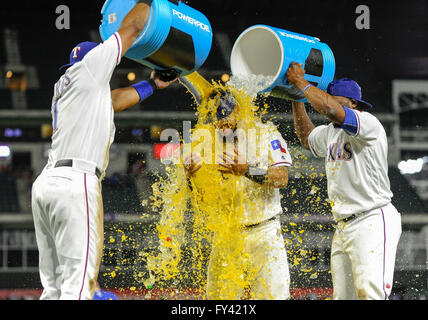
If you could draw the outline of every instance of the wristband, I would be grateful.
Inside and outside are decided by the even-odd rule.
[[[266,170],[264,170],[261,172],[254,174],[252,174],[249,172],[250,168],[249,166],[245,174],[243,175],[247,178],[259,184],[265,184],[268,180],[268,174]]]
[[[141,102],[146,99],[153,94],[154,90],[153,85],[148,81],[142,81],[140,82],[130,86],[133,87],[134,87],[138,93],[140,97],[140,102]]]
[[[302,91],[303,95],[307,89],[312,86],[314,85],[311,84],[309,84],[306,86],[305,87]]]

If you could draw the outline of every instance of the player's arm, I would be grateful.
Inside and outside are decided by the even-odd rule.
[[[315,127],[307,114],[304,103],[292,101],[292,108],[294,125],[296,134],[301,144],[304,148],[309,149],[308,140],[309,135]]]
[[[125,88],[119,88],[111,91],[111,95],[113,108],[115,113],[120,112],[129,108],[130,107],[135,105],[140,102],[140,96],[134,87],[127,87]]]
[[[123,57],[139,35],[144,29],[148,19],[150,10],[150,5],[146,3],[138,3],[124,18],[118,31],[111,36],[102,43],[87,54],[82,61],[93,78],[102,86],[109,84],[114,70],[120,62],[122,57]]]
[[[111,95],[113,107],[115,113],[120,112],[129,108],[143,101],[153,94],[157,90],[162,90],[166,88],[178,79],[167,82],[160,80],[158,73],[154,70],[151,75],[149,80],[142,81],[133,85],[129,87],[123,88],[119,88],[111,91]]]
[[[231,174],[239,176],[244,176],[251,180],[260,184],[261,185],[267,185],[271,186],[275,188],[285,188],[288,183],[288,171],[287,167],[283,166],[274,167],[272,166],[265,170],[258,169],[254,170],[251,169],[247,161],[244,160],[238,152],[238,151],[235,147],[235,156],[230,155],[226,152],[223,153],[221,160],[219,164],[222,168],[219,170],[223,173],[227,174]]]
[[[304,95],[314,108],[321,114],[326,117],[330,120],[340,125],[344,123],[346,114],[345,110],[342,105],[338,102],[330,95],[326,92],[312,85],[306,80],[304,78],[305,71],[302,67],[302,64],[292,62],[286,74],[288,81],[293,84],[297,87],[302,91],[304,91]]]
[[[283,137],[280,133],[277,128],[272,128],[269,135],[268,152],[268,158],[267,183],[269,187],[274,188],[286,188],[288,184],[288,167],[292,165],[292,158],[287,146],[287,143]]]
[[[287,167],[283,166],[279,167],[272,167],[268,168],[266,172],[252,172],[250,169],[248,164],[235,164],[219,163],[219,165],[223,167],[220,171],[226,174],[233,174],[239,176],[244,176],[249,179],[261,185],[266,185],[270,186],[274,188],[285,188],[288,183],[288,171]]]
[[[288,169],[285,165],[280,167],[272,167],[268,168],[268,172],[267,179],[266,183],[270,186],[274,188],[284,188],[287,186],[288,182]]]
[[[118,31],[122,42],[122,46],[121,55],[123,57],[134,42],[144,29],[148,20],[150,11],[150,6],[152,1],[146,0],[140,0],[128,14],[126,15],[121,24]]]
[[[222,168],[219,170],[223,173],[227,174],[231,174],[239,176],[244,176],[253,181],[261,185],[267,185],[271,186],[275,188],[285,188],[288,183],[288,170],[286,166],[280,167],[269,167],[266,171],[262,172],[252,172],[250,169],[248,164],[241,164],[237,163],[218,163]]]

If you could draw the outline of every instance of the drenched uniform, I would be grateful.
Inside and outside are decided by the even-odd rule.
[[[101,191],[101,180],[104,176],[109,160],[109,149],[114,140],[115,128],[113,120],[114,114],[111,97],[110,80],[114,70],[121,60],[121,40],[119,34],[117,32],[103,43],[90,50],[81,61],[74,64],[69,68],[56,84],[52,104],[53,132],[52,143],[48,163],[33,185],[32,194],[32,205],[37,242],[39,250],[39,265],[41,281],[44,289],[40,299],[93,299],[95,287],[102,255],[103,243],[103,207]],[[77,56],[80,48],[76,47],[73,52]]]
[[[399,213],[391,203],[392,194],[388,174],[387,152],[388,146],[386,133],[378,119],[369,113],[345,108],[346,114],[345,123],[341,126],[333,124],[317,126],[308,137],[309,148],[316,157],[325,157],[329,199],[333,202],[333,215],[337,225],[332,244],[331,259],[331,266],[334,291],[334,299],[387,299],[392,289],[396,250],[401,233],[401,218]]]
[[[259,184],[245,177],[240,177],[243,193],[245,193],[243,213],[241,217],[243,247],[242,258],[247,259],[252,270],[251,279],[249,286],[253,299],[274,299],[281,300],[290,298],[289,288],[290,280],[287,254],[284,244],[279,216],[282,212],[279,189]],[[258,135],[262,140],[258,143],[247,142],[248,147],[253,149],[248,154],[258,155],[257,159],[249,157],[251,166],[257,169],[265,170],[269,167],[292,166],[292,161],[285,141],[274,125],[257,124],[266,134]],[[225,283],[223,276],[230,264],[236,263],[228,260],[228,255],[223,252],[224,248],[216,242],[216,236],[214,235],[213,245],[208,268],[208,278],[207,295],[208,299],[224,299],[221,295],[222,287],[230,284]],[[236,296],[227,298],[234,299],[240,299],[243,294],[242,290],[236,292]],[[255,146],[261,146],[258,151],[254,150]],[[247,270],[243,270],[243,277]]]

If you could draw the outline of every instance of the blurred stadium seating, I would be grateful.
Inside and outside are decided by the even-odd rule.
[[[102,185],[102,193],[104,205],[104,212],[108,214],[115,213],[121,213],[138,214],[142,212],[142,208],[139,194],[134,181],[132,177],[126,176],[114,175],[103,180]]]
[[[1,172],[0,170],[0,214],[3,212],[13,212],[17,213],[20,212],[16,182],[13,175],[9,172],[5,171]]]

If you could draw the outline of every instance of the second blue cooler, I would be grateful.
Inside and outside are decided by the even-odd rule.
[[[302,63],[306,72],[305,79],[322,90],[326,90],[329,83],[334,79],[335,71],[335,61],[333,53],[329,46],[318,39],[313,37],[265,25],[255,25],[243,31],[234,44],[231,55],[231,68],[232,74],[237,76],[260,75],[268,77],[272,80],[266,82],[266,86],[261,92],[269,93],[270,95],[291,100],[306,102],[305,96],[293,85],[289,84],[286,77],[286,73],[291,62]]]

